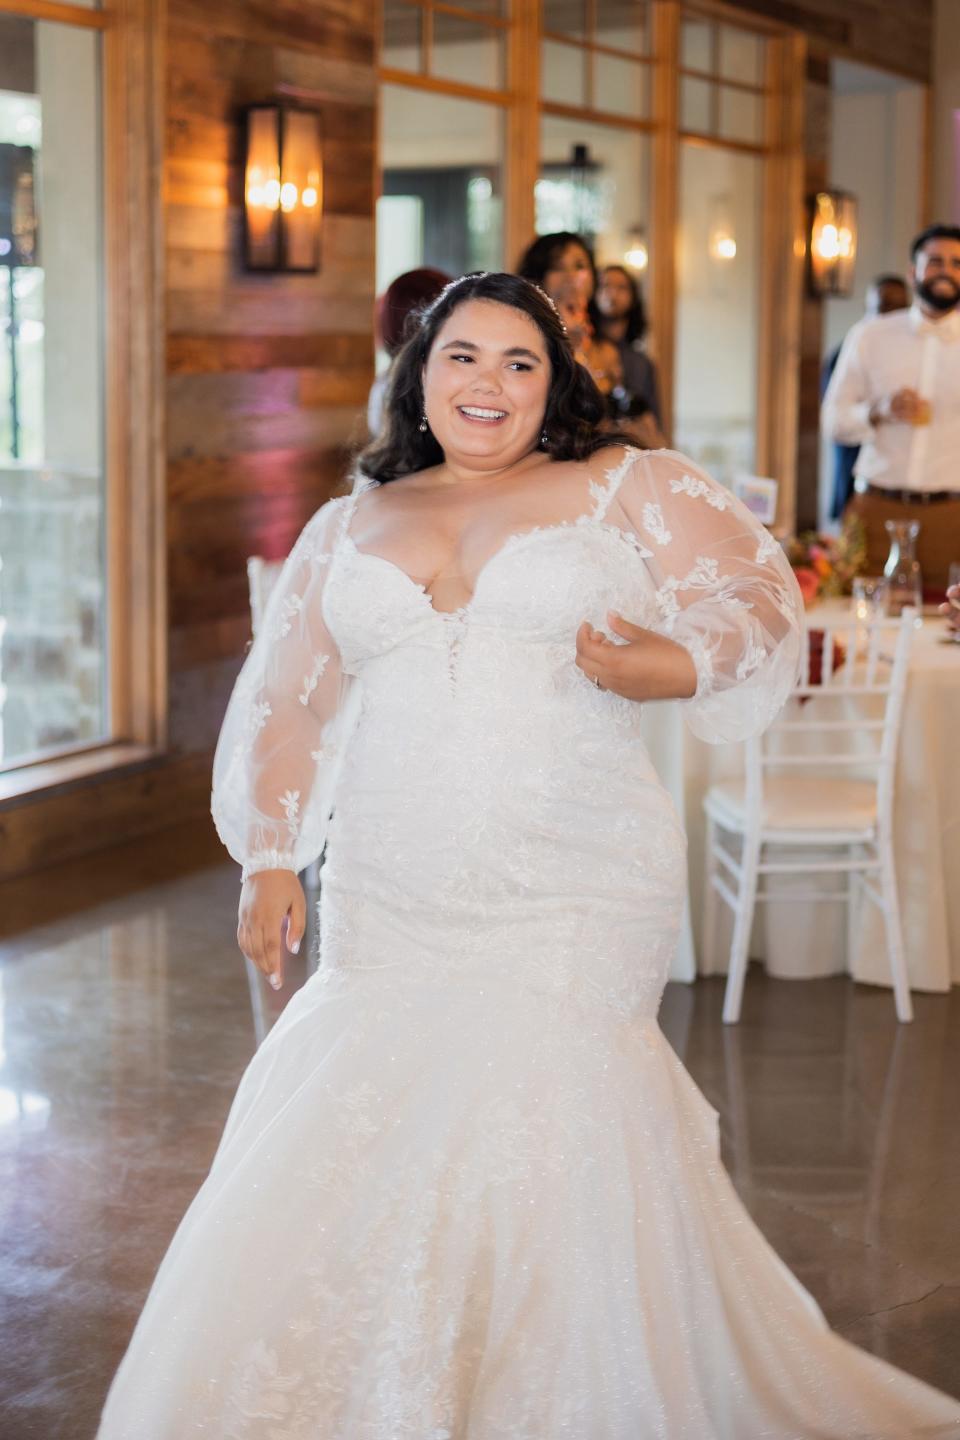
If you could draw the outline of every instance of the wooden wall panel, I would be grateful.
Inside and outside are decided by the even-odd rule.
[[[344,486],[352,447],[364,440],[363,416],[372,373],[375,139],[374,8],[364,0],[169,0],[166,146],[168,569],[170,625],[170,736],[173,749],[187,752],[209,746],[249,636],[246,560],[252,553],[280,559],[319,503]],[[275,97],[288,98],[319,111],[324,139],[324,217],[321,272],[316,275],[250,275],[242,267],[241,107]]]
[[[815,49],[895,72],[925,83],[931,79],[933,24],[933,0],[830,0],[732,0],[735,7],[781,22],[805,33]]]

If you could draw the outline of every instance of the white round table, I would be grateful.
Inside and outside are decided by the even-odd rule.
[[[911,655],[899,748],[894,820],[897,871],[910,983],[917,990],[944,991],[960,980],[960,643],[944,643],[945,623],[931,614],[917,630]],[[649,752],[685,823],[689,841],[689,904],[684,930],[670,977],[691,982],[698,973],[725,972],[730,932],[730,912],[721,905],[716,951],[711,957],[701,954],[700,935],[705,842],[702,800],[711,783],[743,774],[743,746],[709,746],[695,738],[683,724],[681,703],[646,706],[643,723]],[[882,918],[874,906],[864,905],[852,956],[847,954],[845,904],[773,901],[757,906],[750,955],[765,962],[769,974],[784,978],[809,978],[848,971],[859,981],[889,985]],[[811,610],[808,620],[815,627],[817,614],[849,602],[839,600]]]

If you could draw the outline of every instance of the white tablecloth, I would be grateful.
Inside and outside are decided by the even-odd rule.
[[[900,740],[894,823],[898,882],[911,987],[941,992],[960,981],[960,644],[943,644],[944,622],[928,617],[914,636]],[[643,724],[650,755],[684,819],[689,839],[690,901],[685,933],[673,965],[672,978],[690,981],[699,973],[725,971],[730,937],[729,910],[720,905],[716,954],[702,955],[700,939],[705,833],[702,804],[707,788],[716,781],[743,773],[743,746],[709,746],[693,737],[684,725],[679,704],[646,706]],[[864,904],[854,954],[847,961],[846,908],[842,903],[776,902],[757,906],[750,956],[764,960],[769,973],[786,978],[807,978],[849,970],[857,980],[889,985],[882,919],[875,907]]]

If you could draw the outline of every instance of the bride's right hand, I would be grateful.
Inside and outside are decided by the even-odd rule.
[[[239,907],[237,938],[241,951],[263,973],[274,988],[279,990],[283,983],[283,950],[282,941],[283,923],[286,919],[286,949],[295,955],[298,951],[305,927],[306,905],[304,891],[297,876],[290,870],[265,870],[250,876],[243,882]]]

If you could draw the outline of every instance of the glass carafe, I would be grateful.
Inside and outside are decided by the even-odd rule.
[[[921,527],[919,521],[900,521],[886,520],[885,527],[890,539],[890,548],[884,571],[887,582],[887,611],[890,616],[899,616],[905,607],[914,606],[919,613],[922,607],[923,592],[921,567],[916,556],[916,541]]]

